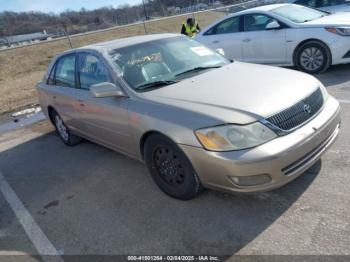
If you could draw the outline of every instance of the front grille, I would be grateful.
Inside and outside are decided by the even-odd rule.
[[[266,120],[275,126],[283,130],[288,131],[297,127],[307,121],[315,115],[322,107],[324,102],[322,93],[319,87],[318,89],[309,96],[292,106],[266,119]]]

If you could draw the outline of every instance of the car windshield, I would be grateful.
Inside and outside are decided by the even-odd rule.
[[[325,12],[324,12],[314,9],[302,6],[294,5],[286,5],[272,10],[272,12],[293,22],[298,23],[303,23],[315,20],[327,15],[329,14]]]
[[[184,36],[177,36],[175,37],[165,38],[125,47],[112,50],[109,54],[118,70],[121,72],[124,79],[134,90],[139,91],[148,89],[157,88],[175,83],[194,74],[222,66],[231,62],[217,53],[211,50],[194,40]]]

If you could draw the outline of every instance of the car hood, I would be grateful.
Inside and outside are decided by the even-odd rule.
[[[212,117],[225,123],[238,123],[243,124],[252,122],[262,118],[265,118],[293,105],[313,92],[320,84],[314,77],[297,71],[267,66],[236,62],[231,64],[218,69],[214,69],[172,85],[144,93],[143,94],[148,100],[188,110]]]
[[[337,13],[322,17],[322,18],[307,22],[302,24],[303,25],[305,26],[310,25],[320,25],[325,26],[346,25],[350,25],[350,16],[348,12],[340,12],[342,13]]]

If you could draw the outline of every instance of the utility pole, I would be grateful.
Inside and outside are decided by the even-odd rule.
[[[194,20],[195,18],[195,9],[194,11],[195,7],[195,0],[193,0],[192,3],[192,14]]]
[[[144,17],[143,22],[145,34],[148,34],[146,26],[146,20],[148,19],[147,15],[146,8],[144,0],[142,0],[143,7],[144,11],[144,15],[145,19]]]
[[[5,31],[5,22],[2,20],[0,20],[0,30],[1,36],[2,34],[7,43],[8,47],[12,46],[11,45],[9,38],[6,36]]]

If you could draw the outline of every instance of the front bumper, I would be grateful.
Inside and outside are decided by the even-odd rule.
[[[320,113],[312,120],[302,127],[287,135],[279,137],[269,142],[255,148],[246,150],[225,152],[212,152],[201,148],[184,145],[179,145],[190,160],[202,183],[205,187],[217,189],[230,192],[251,192],[266,191],[274,189],[286,184],[299,176],[312,166],[331,145],[335,140],[339,132],[340,126],[340,109],[339,104],[333,97],[329,97]],[[267,174],[271,177],[271,181],[264,184],[252,186],[240,186],[234,183],[230,177],[249,176],[259,175],[260,174]]]
[[[348,36],[337,36],[336,41],[335,41],[329,46],[331,50],[332,56],[332,65],[341,64],[345,64],[350,63],[350,57],[348,57],[348,53],[350,50],[350,37]]]

